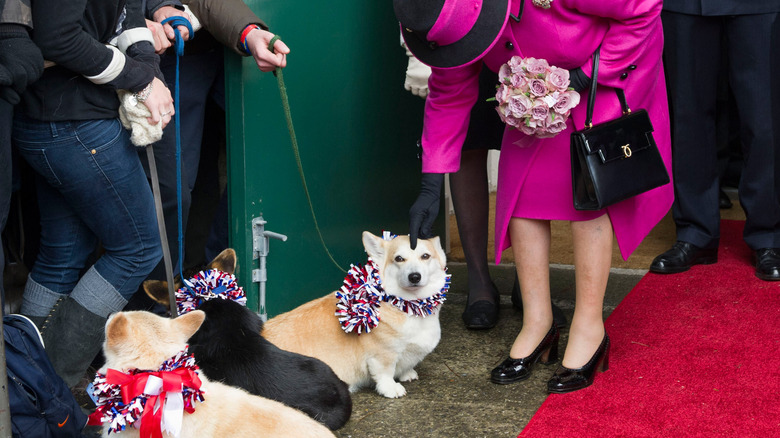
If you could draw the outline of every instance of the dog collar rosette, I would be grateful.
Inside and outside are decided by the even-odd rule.
[[[445,283],[440,292],[430,297],[416,300],[407,300],[386,293],[383,288],[376,263],[369,257],[365,266],[357,265],[352,265],[344,280],[342,287],[336,293],[338,300],[337,309],[335,314],[339,319],[342,329],[347,333],[355,332],[359,334],[368,333],[377,326],[380,320],[379,309],[381,302],[387,302],[408,315],[424,317],[433,314],[446,299],[446,293],[450,286],[451,275],[447,274]]]
[[[199,308],[203,302],[217,298],[232,300],[242,305],[246,306],[247,299],[242,287],[238,286],[235,276],[226,272],[215,269],[205,270],[200,272],[189,280],[183,280],[184,286],[175,292],[178,314],[182,315],[191,311]]]
[[[105,375],[97,373],[93,385],[97,409],[89,417],[88,425],[99,425],[109,423],[108,433],[119,432],[135,425],[140,420],[140,437],[162,438],[164,431],[175,437],[180,436],[183,412],[191,413],[195,411],[195,402],[203,402],[204,399],[195,359],[186,348],[164,362],[157,371],[131,369],[127,373],[110,368]]]

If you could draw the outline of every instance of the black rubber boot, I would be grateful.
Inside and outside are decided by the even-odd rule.
[[[68,386],[72,388],[78,384],[93,360],[101,349],[104,336],[104,328],[107,318],[95,314],[83,307],[69,296],[61,302],[54,310],[42,334],[46,352],[55,370]]]
[[[77,386],[102,347],[105,323],[111,313],[122,310],[127,303],[126,299],[92,267],[84,274],[68,297],[64,299],[53,309],[44,329],[43,336],[46,351],[55,370],[71,389]]]

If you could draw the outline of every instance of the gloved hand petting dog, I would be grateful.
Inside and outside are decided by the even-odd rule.
[[[412,251],[416,248],[418,237],[425,239],[433,237],[432,227],[435,220],[438,215],[441,193],[444,181],[444,174],[436,173],[423,173],[421,180],[421,189],[417,199],[410,209],[410,243]]]

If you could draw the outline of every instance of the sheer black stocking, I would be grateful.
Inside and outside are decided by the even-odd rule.
[[[487,261],[488,226],[489,214],[489,198],[487,174],[487,149],[464,150],[461,157],[461,166],[458,172],[450,174],[451,193],[458,226],[458,230],[466,261],[468,274],[468,304],[483,300],[494,302],[498,293],[490,277]]]

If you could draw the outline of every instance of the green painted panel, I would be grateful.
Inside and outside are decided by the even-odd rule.
[[[289,98],[304,173],[323,240],[336,262],[331,261],[321,243],[302,184],[285,119],[276,77],[259,71],[251,58],[241,58],[229,52],[226,56],[226,86],[228,129],[228,172],[232,246],[239,252],[239,281],[248,291],[250,309],[258,310],[257,286],[251,286],[251,271],[258,263],[252,260],[251,219],[262,215],[268,230],[289,236],[286,242],[271,240],[267,264],[267,310],[270,317],[339,288],[349,264],[366,262],[360,236],[364,229],[378,235],[385,229],[400,234],[408,233],[408,210],[418,193],[420,170],[416,142],[421,131],[423,100],[403,89],[406,61],[390,1],[334,0],[328,2],[250,1],[246,2],[291,49],[283,76]],[[436,228],[441,234],[444,228],[443,213]]]

